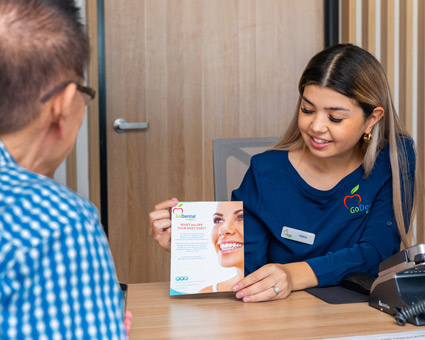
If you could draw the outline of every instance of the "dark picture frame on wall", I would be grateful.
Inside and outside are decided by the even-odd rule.
[[[339,43],[339,0],[324,0],[324,34],[325,48]]]

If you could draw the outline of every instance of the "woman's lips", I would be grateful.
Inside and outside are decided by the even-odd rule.
[[[325,148],[326,147],[333,142],[326,140],[320,138],[314,137],[311,136],[310,139],[311,144],[314,148],[321,149]]]
[[[241,242],[223,242],[218,245],[219,249],[222,254],[228,254],[236,251],[242,248],[244,244]]]

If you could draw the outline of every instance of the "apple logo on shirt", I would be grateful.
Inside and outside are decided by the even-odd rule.
[[[345,196],[343,203],[346,208],[349,209],[349,208],[347,205],[347,199],[349,202],[350,207],[354,206],[353,202],[358,202],[354,205],[358,206],[360,204],[361,200],[361,196],[354,193],[359,189],[359,185],[358,185],[351,190],[351,195],[349,195]]]

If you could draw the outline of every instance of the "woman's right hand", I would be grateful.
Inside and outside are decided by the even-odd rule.
[[[154,209],[155,210],[149,213],[149,233],[152,238],[157,241],[162,248],[169,252],[171,251],[171,218],[170,209],[178,204],[177,198],[172,198],[172,199],[164,201],[155,205]]]

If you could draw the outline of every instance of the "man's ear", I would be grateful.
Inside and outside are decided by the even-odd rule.
[[[76,93],[77,88],[75,83],[71,83],[51,99],[51,108],[50,112],[51,116],[51,125],[56,128],[60,138],[63,138],[65,131],[65,124],[67,120],[69,115],[72,111],[71,109],[74,97]]]
[[[367,119],[367,122],[365,132],[367,134],[371,133],[371,132],[373,128],[384,116],[384,108],[380,107],[376,107],[371,114]]]

